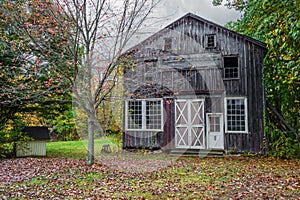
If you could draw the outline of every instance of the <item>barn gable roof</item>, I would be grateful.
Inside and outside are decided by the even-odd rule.
[[[225,27],[210,21],[192,13],[187,13],[187,14],[176,20],[159,31],[155,33],[149,37],[138,44],[132,47],[128,50],[127,49],[127,53],[134,51],[144,46],[149,42],[159,35],[162,35],[166,30],[171,29],[177,26],[178,26],[179,22],[186,19],[190,18],[195,20],[198,21],[214,26],[227,31],[234,35],[235,35],[258,46],[264,49],[268,49],[266,48],[266,44],[260,41],[253,38],[236,32]]]

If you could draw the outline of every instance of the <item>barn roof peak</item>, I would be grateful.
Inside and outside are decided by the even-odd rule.
[[[241,34],[230,29],[220,25],[216,23],[199,16],[190,12],[189,12],[184,15],[167,26],[164,29],[168,28],[173,25],[184,19],[189,18],[189,17],[197,21],[201,21],[208,24],[224,29],[234,34],[244,38],[249,41],[255,44],[264,48],[266,48],[266,44],[260,41],[248,36]]]
[[[127,52],[130,52],[142,46],[158,34],[160,34],[164,32],[165,30],[178,25],[180,21],[190,18],[196,21],[200,21],[207,24],[223,29],[233,34],[257,45],[261,47],[262,48],[266,49],[266,44],[260,41],[248,36],[241,34],[230,29],[220,25],[214,22],[208,20],[204,18],[190,12],[189,12],[184,15],[171,23],[152,35],[136,45],[129,49]]]

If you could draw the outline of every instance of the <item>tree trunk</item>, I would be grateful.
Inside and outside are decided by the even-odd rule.
[[[94,163],[94,152],[95,154],[94,147],[94,141],[95,133],[96,133],[101,136],[103,135],[103,131],[100,124],[99,124],[97,116],[97,108],[94,108],[93,103],[90,103],[88,109],[89,107],[88,118],[88,147],[87,160],[87,164],[90,165]]]
[[[94,163],[94,122],[95,124],[93,117],[90,115],[88,115],[88,147],[87,160],[87,164],[90,165]]]
[[[88,105],[88,114],[87,112],[88,118],[88,145],[87,160],[87,164],[90,165],[94,163],[94,138],[95,132],[97,128],[96,127],[97,121],[96,112],[93,105],[95,105],[91,102],[89,102]]]

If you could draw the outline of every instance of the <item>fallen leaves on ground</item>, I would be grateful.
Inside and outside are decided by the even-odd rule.
[[[117,157],[112,156],[98,160],[94,165],[87,166],[85,160],[75,159],[49,158],[28,158],[6,159],[0,160],[0,198],[7,199],[103,199],[207,199],[300,199],[300,171],[299,167],[300,161],[296,160],[285,160],[266,158],[231,157],[221,158],[187,158],[171,159],[160,157],[156,160],[156,157],[138,156]]]

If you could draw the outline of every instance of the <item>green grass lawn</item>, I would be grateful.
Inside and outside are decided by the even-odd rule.
[[[52,142],[47,142],[46,147],[47,157],[53,157],[72,158],[79,158],[83,159],[86,158],[87,154],[88,141],[86,140],[82,140],[78,141],[72,141]],[[100,139],[96,139],[94,142],[95,153],[96,155],[100,153],[103,145],[105,144],[109,144],[113,152],[116,152],[120,150],[120,142],[117,137],[110,136],[112,137],[107,137]]]

